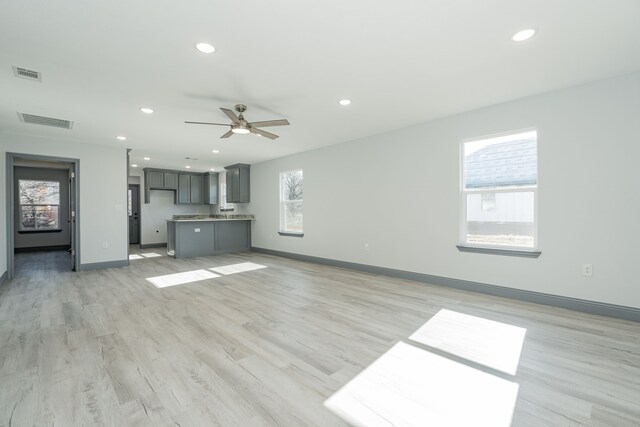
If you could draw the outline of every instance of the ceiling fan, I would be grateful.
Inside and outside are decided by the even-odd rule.
[[[290,124],[288,120],[284,119],[253,122],[247,122],[243,115],[248,106],[241,104],[237,104],[234,109],[240,114],[236,115],[232,110],[224,108],[220,108],[224,114],[228,116],[233,123],[227,124],[204,122],[185,121],[185,123],[190,124],[216,125],[221,126],[230,126],[230,130],[221,136],[221,138],[227,138],[235,134],[246,134],[251,133],[274,140],[279,136],[257,128],[260,127],[281,126]]]

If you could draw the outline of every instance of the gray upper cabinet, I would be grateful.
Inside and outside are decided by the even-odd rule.
[[[161,171],[148,171],[146,177],[147,187],[154,189],[164,189],[164,173]]]
[[[237,164],[225,167],[226,171],[226,187],[227,191],[226,198],[226,203],[246,203],[250,202],[250,165],[246,164]]]
[[[175,192],[175,204],[218,204],[218,173],[183,173],[179,171],[148,168],[144,168],[144,173],[144,199],[146,204],[150,203],[150,190],[170,190]]]
[[[177,190],[178,186],[178,173],[170,172],[164,172],[164,188],[167,189],[173,190]]]
[[[217,172],[212,173],[208,173],[204,174],[203,181],[203,203],[213,205],[218,204],[218,189],[219,177]]]
[[[190,175],[180,174],[178,178],[177,203],[182,204],[188,204],[191,202],[190,183]]]
[[[145,187],[150,189],[171,190],[176,190],[178,187],[178,172],[159,170],[145,168],[144,170],[145,174]]]
[[[178,174],[177,204],[203,204],[203,174]]]
[[[203,179],[202,175],[190,175],[190,204],[203,204],[203,193],[202,189],[203,185]]]

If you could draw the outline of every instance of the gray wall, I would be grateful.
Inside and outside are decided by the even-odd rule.
[[[70,226],[68,222],[69,214],[69,171],[61,169],[49,169],[30,167],[14,167],[14,189],[15,199],[14,204],[15,208],[14,213],[15,222],[14,227],[14,248],[34,248],[38,247],[70,245]],[[62,231],[58,232],[34,233],[18,233],[20,220],[19,209],[19,200],[18,179],[32,179],[39,180],[58,181],[60,185],[59,225]]]
[[[253,165],[251,172],[251,204],[256,216],[252,231],[253,246],[539,292],[640,308],[640,281],[634,268],[640,258],[640,176],[638,164],[640,157],[640,72],[624,76],[489,107],[411,127]],[[460,243],[460,144],[464,139],[533,127],[538,129],[539,165],[539,245],[542,255],[536,259],[459,252],[455,245]],[[278,236],[278,172],[304,168],[304,238]],[[593,263],[593,277],[582,276],[582,263]]]

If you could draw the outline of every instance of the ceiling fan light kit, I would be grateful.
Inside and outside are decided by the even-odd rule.
[[[291,123],[286,119],[271,120],[265,121],[249,122],[244,118],[243,113],[247,110],[247,106],[243,104],[237,104],[234,109],[238,112],[237,116],[232,110],[220,107],[221,111],[233,122],[228,124],[205,122],[184,121],[188,124],[216,125],[219,126],[229,126],[230,130],[221,136],[221,138],[227,138],[235,134],[246,134],[251,133],[261,137],[265,137],[274,140],[279,136],[258,128],[258,127],[281,126],[288,125]]]
[[[238,134],[246,134],[250,133],[250,129],[241,125],[232,125],[232,132]]]

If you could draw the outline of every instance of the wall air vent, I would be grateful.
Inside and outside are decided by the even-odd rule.
[[[33,81],[37,81],[41,82],[42,80],[42,75],[40,72],[20,67],[14,66],[13,67],[14,75],[17,77],[28,79]]]
[[[73,125],[72,121],[29,114],[23,113],[18,112],[18,116],[21,122],[29,124],[36,124],[40,125],[53,127],[67,129],[72,129]]]

